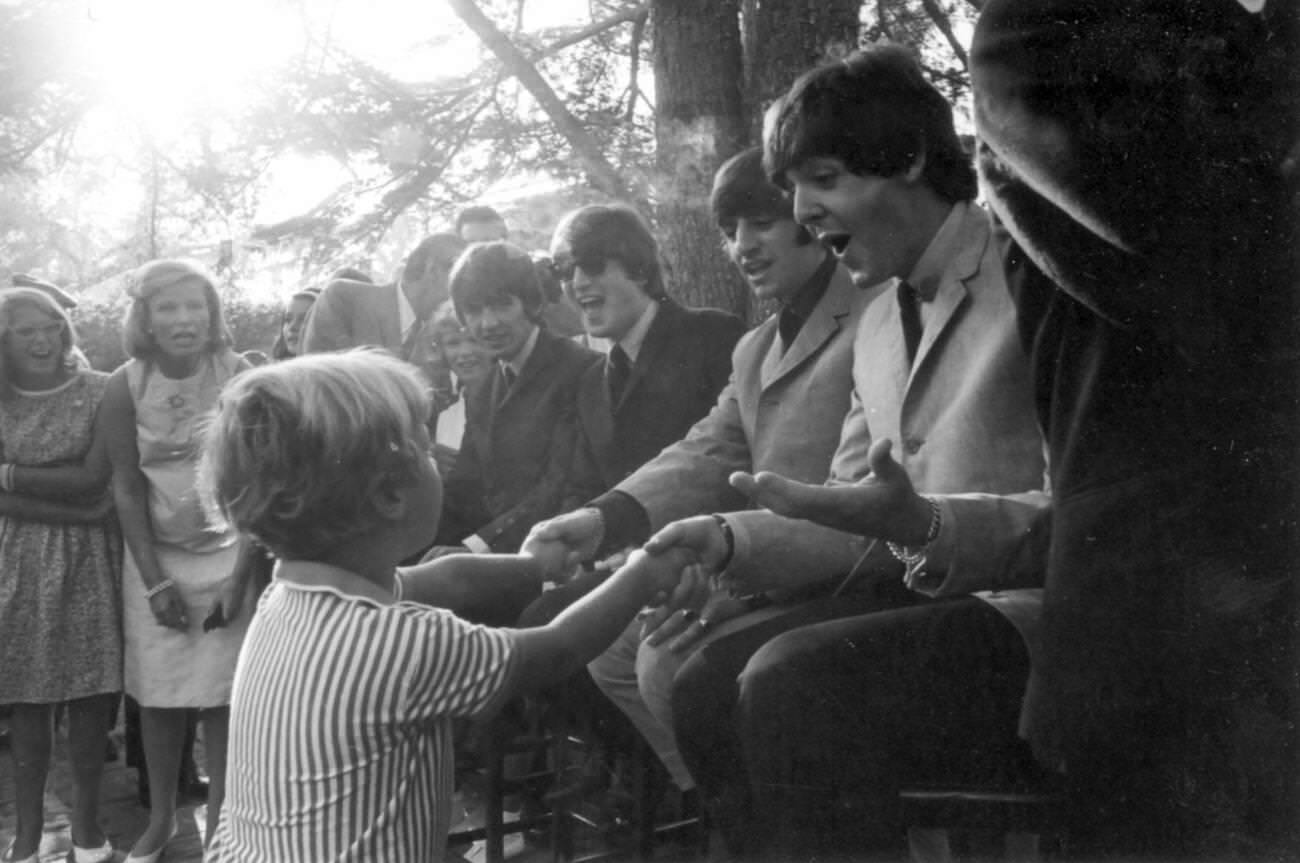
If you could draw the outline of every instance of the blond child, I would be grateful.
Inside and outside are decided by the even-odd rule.
[[[201,486],[233,526],[256,537],[280,558],[274,582],[262,597],[238,661],[232,704],[227,795],[210,861],[390,861],[443,859],[451,812],[453,719],[486,717],[515,695],[563,679],[601,652],[642,607],[671,591],[687,558],[683,552],[653,558],[639,553],[604,585],[545,627],[518,631],[469,624],[452,613],[483,602],[483,594],[537,589],[546,564],[527,555],[454,555],[398,572],[397,563],[429,543],[437,529],[442,483],[428,453],[429,396],[417,370],[381,352],[365,351],[312,355],[249,371],[230,385],[207,432]]]

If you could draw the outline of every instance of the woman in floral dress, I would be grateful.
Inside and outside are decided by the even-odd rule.
[[[11,706],[11,746],[15,770],[16,832],[4,859],[35,863],[43,826],[43,793],[52,751],[52,718],[55,705],[66,703],[75,792],[71,828],[75,863],[99,863],[112,859],[113,849],[97,822],[99,788],[112,705],[121,688],[121,632],[118,576],[120,549],[104,494],[110,468],[94,420],[109,376],[78,366],[74,331],[65,313],[48,295],[33,289],[0,290],[0,607],[0,703]]]

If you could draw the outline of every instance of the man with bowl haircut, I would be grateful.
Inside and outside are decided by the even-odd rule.
[[[463,546],[476,553],[516,551],[531,526],[559,511],[576,439],[577,388],[583,372],[599,359],[597,354],[549,332],[538,323],[544,301],[535,263],[524,250],[503,241],[472,244],[461,257],[451,275],[451,293],[456,312],[471,334],[492,354],[497,366],[489,379],[470,393],[466,405],[466,428],[455,468],[447,479],[447,498],[438,544]]]
[[[673,681],[672,716],[680,749],[707,800],[752,792],[753,808],[738,807],[742,822],[723,833],[747,840],[735,853],[789,859],[893,851],[904,832],[896,819],[900,781],[980,779],[1025,755],[1015,730],[1039,608],[1050,510],[1029,365],[988,214],[973,203],[977,179],[953,128],[951,108],[902,46],[877,46],[801,75],[768,118],[764,148],[770,174],[793,191],[795,217],[834,249],[862,284],[888,282],[889,288],[863,312],[854,346],[853,401],[826,484],[810,484],[772,471],[734,476],[733,484],[767,509],[685,520],[664,530],[647,549],[689,544],[738,591],[797,589],[851,572],[861,580],[906,585],[911,595],[897,607],[850,617],[837,613],[775,622],[764,631],[721,635],[690,658]],[[738,810],[714,809],[723,821]]]
[[[666,446],[680,439],[711,408],[731,373],[731,351],[745,330],[741,320],[717,309],[687,309],[674,301],[665,293],[657,243],[648,226],[633,209],[620,205],[590,205],[566,214],[554,233],[551,254],[569,299],[579,308],[586,333],[613,343],[604,361],[589,368],[581,380],[578,402],[580,432],[570,484],[577,504],[617,484]]]
[[[399,282],[379,287],[369,282],[343,278],[332,280],[321,292],[310,313],[302,341],[304,352],[334,351],[363,346],[381,347],[416,365],[427,363],[427,339],[420,336],[435,307],[448,298],[448,274],[466,244],[454,234],[438,233],[425,238],[407,258]]]
[[[758,299],[778,301],[782,310],[743,336],[731,356],[731,376],[710,412],[678,440],[585,507],[538,526],[528,543],[559,543],[588,560],[643,542],[653,531],[678,518],[743,505],[744,499],[728,486],[727,477],[732,471],[770,469],[816,481],[825,477],[849,403],[851,344],[855,323],[872,294],[857,290],[830,254],[792,220],[790,201],[763,174],[760,151],[755,147],[728,160],[715,176],[711,205],[727,251]],[[670,728],[649,711],[638,687],[637,656],[642,628],[635,624],[589,668],[598,685],[634,722],[682,789],[695,785],[678,755]],[[720,623],[727,617],[745,614],[762,599],[733,601],[721,594],[705,609]],[[683,652],[703,634],[707,624],[677,615],[669,625],[691,623],[680,644]]]

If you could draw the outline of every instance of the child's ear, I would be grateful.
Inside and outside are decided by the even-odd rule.
[[[918,182],[923,176],[926,164],[927,156],[927,151],[923,145],[918,151],[912,162],[905,171],[903,175],[907,182],[912,183]]]
[[[401,520],[405,517],[408,504],[406,490],[392,478],[386,476],[378,483],[370,494],[373,510],[383,519],[396,522]]]

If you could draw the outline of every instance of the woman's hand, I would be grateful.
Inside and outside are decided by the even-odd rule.
[[[227,577],[222,583],[217,598],[204,621],[204,631],[226,626],[237,619],[242,609],[247,580],[236,572]]]
[[[164,627],[184,631],[188,629],[188,620],[185,605],[182,597],[177,587],[173,584],[149,598],[148,602],[157,622]]]
[[[671,638],[667,648],[674,653],[685,652],[696,644],[720,624],[746,613],[749,609],[749,605],[745,600],[733,597],[726,591],[715,591],[697,614],[687,616],[682,625],[669,629],[670,620],[646,639],[651,646],[657,646]]]

